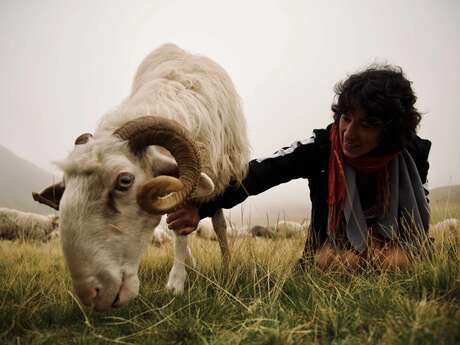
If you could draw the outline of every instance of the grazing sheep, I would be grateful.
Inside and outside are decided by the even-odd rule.
[[[435,224],[430,227],[430,231],[433,233],[441,231],[445,231],[452,232],[456,230],[460,230],[460,220],[455,218],[447,218]]]
[[[197,236],[209,240],[216,241],[217,237],[215,231],[213,231],[213,225],[211,219],[207,218],[203,218],[199,223],[197,227],[196,232]],[[226,226],[227,230],[227,237],[244,237],[249,235],[247,227],[237,227],[231,223],[229,226]]]
[[[150,239],[152,229],[160,222],[161,217],[190,198],[197,203],[208,201],[222,192],[230,183],[238,185],[246,175],[249,150],[245,121],[238,96],[229,77],[221,67],[206,57],[190,54],[172,44],[166,44],[155,50],[144,59],[137,71],[130,96],[118,107],[103,116],[94,134],[83,134],[76,139],[74,150],[59,165],[64,172],[64,183],[46,188],[42,193],[33,195],[36,200],[60,209],[60,225],[63,251],[76,292],[83,304],[94,306],[97,311],[124,305],[139,293],[138,268],[141,256]],[[176,294],[182,294],[187,273],[185,267],[188,245],[186,236],[175,236],[175,256],[166,287]],[[223,212],[219,209],[212,219],[226,268],[230,257],[226,235],[226,228]]]
[[[24,212],[12,209],[4,208],[0,208],[0,239],[5,240],[36,240],[46,242],[58,236],[58,217],[54,215],[45,216],[37,214]]]
[[[279,221],[276,226],[272,227],[272,228],[275,233],[277,238],[289,238],[298,237],[300,236],[307,231],[307,227],[305,225],[298,222],[290,221]]]
[[[273,239],[276,237],[276,231],[275,233],[274,229],[265,227],[259,225],[255,225],[250,229],[250,233],[255,237],[261,237]]]
[[[209,218],[203,218],[199,223],[196,229],[196,233],[198,237],[209,240],[213,240],[216,241],[217,237],[215,232],[213,228],[212,220]]]
[[[154,230],[152,236],[152,240],[153,244],[157,247],[161,247],[167,243],[171,242],[173,236],[172,231],[167,228],[163,222],[161,222]]]

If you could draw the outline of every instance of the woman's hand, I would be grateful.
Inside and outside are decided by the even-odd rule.
[[[198,209],[192,202],[186,202],[179,208],[168,214],[166,220],[169,228],[179,234],[184,235],[190,234],[192,232],[196,229],[200,220]]]

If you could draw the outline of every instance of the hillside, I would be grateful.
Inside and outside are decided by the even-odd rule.
[[[449,186],[445,186],[432,189],[429,196],[431,202],[435,203],[438,202],[445,202],[460,203],[460,185],[453,185]]]
[[[0,207],[4,207],[16,209],[23,211],[32,212],[43,214],[48,214],[53,213],[52,209],[33,201],[31,194],[34,191],[40,191],[45,187],[54,182],[53,175],[43,170],[31,163],[19,157],[6,148],[0,145],[0,164],[1,168],[0,189]]]

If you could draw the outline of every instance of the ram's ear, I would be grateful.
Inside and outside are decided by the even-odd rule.
[[[32,195],[34,200],[38,202],[46,205],[56,210],[59,210],[59,204],[65,189],[64,183],[62,182],[50,186],[44,189],[42,192],[38,193],[33,192]]]
[[[201,172],[200,177],[197,186],[196,186],[194,191],[192,194],[192,198],[202,197],[206,197],[210,195],[214,190],[215,186],[211,179],[207,174]]]

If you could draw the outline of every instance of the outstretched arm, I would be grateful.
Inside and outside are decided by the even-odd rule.
[[[327,135],[325,130],[321,132],[315,131],[315,135],[309,139],[302,141],[296,141],[291,146],[282,148],[269,157],[250,161],[247,175],[240,185],[231,185],[227,187],[223,194],[217,196],[212,200],[199,206],[199,208],[190,202],[186,204],[181,208],[169,214],[167,218],[167,222],[169,227],[179,233],[183,234],[187,234],[194,231],[200,219],[213,216],[218,209],[229,209],[241,203],[249,196],[258,194],[282,183],[299,178],[306,178],[327,167],[329,151],[329,141],[322,139],[318,140],[318,134]]]

